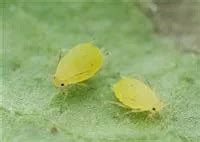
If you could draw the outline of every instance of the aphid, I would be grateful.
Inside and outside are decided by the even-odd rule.
[[[121,78],[116,84],[113,85],[113,88],[112,88],[117,98],[124,106],[132,109],[132,112],[137,112],[148,111],[152,113],[150,114],[155,114],[155,112],[159,112],[164,106],[163,102],[158,98],[153,90],[142,82],[142,81],[132,78],[126,77]]]
[[[57,67],[56,73],[55,73],[53,81],[56,87],[63,87],[71,84],[75,84],[81,82],[90,78],[93,76],[99,71],[103,64],[103,55],[100,49],[98,48],[94,45],[90,43],[83,43],[85,44],[80,44],[70,50],[69,51],[60,61]]]

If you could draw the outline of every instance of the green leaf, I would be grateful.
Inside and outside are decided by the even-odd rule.
[[[1,119],[1,133],[3,142],[61,142],[72,141],[101,142],[122,142],[120,141],[132,142],[140,140],[157,140],[161,142],[172,140],[177,142],[188,141],[195,141],[200,138],[199,131],[200,125],[199,121],[200,111],[199,103],[200,81],[200,59],[197,54],[187,53],[183,53],[177,46],[172,39],[155,35],[153,31],[153,25],[149,18],[144,15],[135,4],[121,3],[108,3],[66,2],[62,1],[58,2],[20,2],[9,2],[4,5],[4,13],[0,14],[3,19],[4,26],[0,28],[1,36],[1,40],[4,44],[1,48],[1,54],[4,58],[0,65],[1,71],[3,68],[3,77],[1,78],[1,96],[2,100],[0,105]],[[111,54],[106,57],[105,64],[102,70],[89,80],[84,82],[85,86],[79,85],[75,85],[65,91],[64,96],[60,90],[54,87],[51,80],[57,65],[60,51],[66,51],[73,47],[75,44],[92,41],[100,48],[105,50]],[[139,76],[150,83],[156,90],[159,96],[169,105],[161,112],[160,117],[154,120],[148,119],[147,114],[132,114],[126,116],[122,115],[128,111],[108,103],[108,101],[117,101],[110,87],[123,75],[128,75]]]

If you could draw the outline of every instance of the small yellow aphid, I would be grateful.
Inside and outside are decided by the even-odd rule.
[[[156,96],[154,91],[149,87],[142,82],[142,81],[132,78],[126,77],[121,78],[116,84],[113,85],[113,88],[112,88],[115,94],[115,95],[123,105],[127,107],[132,109],[132,112],[137,112],[148,111],[152,113],[150,114],[155,114],[153,113],[158,112],[163,108],[164,105],[162,101]]]
[[[63,87],[72,84],[78,83],[82,81],[86,80],[93,76],[97,71],[99,71],[103,64],[103,55],[100,49],[98,48],[94,45],[90,43],[83,43],[85,44],[80,44],[70,50],[69,51],[60,61],[57,67],[56,73],[55,73],[53,81],[56,87]]]

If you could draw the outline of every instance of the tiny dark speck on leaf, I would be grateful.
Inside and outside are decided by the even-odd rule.
[[[51,133],[55,135],[56,134],[58,133],[58,129],[56,127],[52,127],[50,130]]]
[[[193,84],[194,83],[194,79],[190,77],[188,77],[186,76],[182,78],[182,80],[188,83]]]
[[[13,63],[12,70],[15,71],[19,68],[21,67],[20,63]]]

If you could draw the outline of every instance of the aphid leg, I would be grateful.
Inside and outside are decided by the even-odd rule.
[[[140,75],[136,75],[135,77],[142,81],[147,83],[151,88],[152,86],[152,85],[148,79],[146,79]]]
[[[138,109],[133,109],[129,111],[128,111],[122,115],[124,116],[128,115],[132,113],[137,113],[142,111]]]
[[[152,85],[148,79],[146,79],[147,84],[152,88]],[[153,88],[153,90],[154,90],[154,89]]]
[[[107,103],[119,106],[125,108],[126,108],[128,107],[119,102],[109,101],[107,101]]]
[[[152,119],[152,121],[155,117],[156,113],[149,112],[151,113],[148,114],[148,118]]]
[[[144,79],[141,75],[137,75],[134,73],[128,73],[127,76],[131,78],[132,78],[132,77],[142,81],[144,81]]]
[[[138,79],[144,82],[150,86],[152,89],[152,85],[148,79],[146,79],[140,75],[132,75],[133,77]]]
[[[144,81],[144,78],[140,75],[134,75],[134,78],[136,78],[142,81]]]
[[[59,63],[62,57],[62,53],[61,48],[59,52],[58,63]]]
[[[101,49],[102,51],[105,56],[109,56],[111,53],[104,48]]]
[[[80,87],[85,87],[89,86],[85,83],[79,83],[76,85],[82,86]]]
[[[65,95],[65,94],[64,90],[61,90],[61,94],[64,95]]]
[[[61,94],[66,96],[66,94],[64,88],[61,88],[60,91]]]

